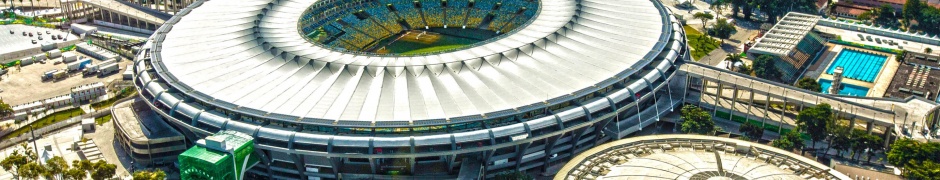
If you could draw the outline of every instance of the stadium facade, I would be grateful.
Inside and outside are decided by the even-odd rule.
[[[453,6],[491,12],[514,4],[537,3],[538,7],[525,22],[498,36],[463,48],[421,55],[376,54],[350,50],[312,41],[303,25],[310,18],[305,13],[323,3],[334,3],[338,7],[357,9],[361,1],[263,0],[219,1],[195,1],[158,29],[136,58],[135,81],[141,95],[155,111],[192,141],[225,130],[248,134],[255,139],[255,153],[262,161],[247,172],[247,178],[308,179],[420,177],[425,178],[460,178],[511,170],[547,170],[550,166],[563,164],[578,153],[605,142],[621,138],[654,122],[680,104],[670,88],[678,64],[688,59],[684,31],[671,12],[658,1],[640,0],[513,0],[509,1],[479,0],[465,2],[430,0],[376,0],[367,2],[414,8],[415,13],[386,12],[406,29],[422,21],[427,25],[433,18],[422,7]],[[362,24],[341,23],[343,34],[335,38],[373,38],[368,36],[349,37],[366,28],[388,28],[368,12],[357,16]],[[457,27],[486,28],[503,13],[485,13],[492,17],[479,21],[457,20]],[[336,11],[346,13],[362,11]]]

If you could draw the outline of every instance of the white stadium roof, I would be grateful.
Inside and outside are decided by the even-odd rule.
[[[169,32],[155,36],[154,68],[172,87],[192,97],[217,106],[262,117],[272,117],[280,119],[326,119],[370,122],[439,119],[479,115],[505,111],[521,111],[526,107],[581,93],[590,93],[638,71],[644,65],[637,62],[651,60],[663,50],[668,33],[664,33],[664,15],[649,0],[584,0],[580,11],[576,11],[575,2],[568,0],[541,0],[539,12],[530,23],[490,43],[466,49],[438,54],[418,56],[369,55],[352,52],[341,52],[313,44],[304,39],[298,29],[299,16],[317,0],[281,0],[279,4],[268,4],[268,0],[240,0],[236,3],[220,0],[203,2],[200,7],[168,20]],[[256,15],[265,8],[270,9],[262,16]]]
[[[796,46],[813,28],[816,25],[820,18],[819,16],[790,12],[785,16],[765,34],[762,38],[758,39],[751,51],[753,51],[768,54],[772,54],[784,56],[789,55],[790,53]]]

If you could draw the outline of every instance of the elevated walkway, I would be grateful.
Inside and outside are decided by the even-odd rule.
[[[125,2],[114,0],[78,0],[92,6],[128,17],[134,19],[152,24],[161,25],[167,20],[171,17],[171,15],[153,10],[138,5],[130,4],[129,2]]]
[[[900,130],[905,127],[922,127],[925,122],[936,117],[932,117],[933,112],[937,110],[938,104],[920,97],[910,97],[906,99],[876,98],[840,96],[819,93],[797,88],[789,85],[774,82],[693,62],[680,65],[680,75],[685,75],[691,78],[695,78],[698,82],[690,81],[688,89],[695,89],[700,86],[704,93],[697,96],[693,95],[686,95],[686,102],[695,103],[699,102],[715,104],[725,110],[734,110],[733,114],[743,116],[755,113],[747,112],[761,110],[770,115],[763,118],[784,121],[795,121],[795,117],[789,117],[800,109],[824,103],[829,104],[837,114],[844,118],[856,121],[866,122],[870,125],[884,127],[884,131],[894,132],[901,135]],[[776,106],[786,105],[788,109],[781,113],[777,109],[775,113],[767,110],[775,110],[764,104],[772,104]],[[916,133],[904,133],[904,135],[917,137]]]

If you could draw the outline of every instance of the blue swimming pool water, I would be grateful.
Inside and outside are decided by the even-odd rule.
[[[836,67],[843,67],[844,69],[843,78],[858,80],[868,82],[873,82],[882,68],[887,58],[886,56],[852,50],[846,49],[841,51],[841,52],[827,69],[826,73],[831,75]]]
[[[859,86],[850,84],[842,83],[842,88],[839,92],[840,95],[846,95],[853,96],[864,97],[868,94],[869,88]],[[822,89],[821,92],[824,93],[829,93],[828,90],[832,83],[832,81],[827,79],[821,79],[820,78],[819,83],[820,84]]]

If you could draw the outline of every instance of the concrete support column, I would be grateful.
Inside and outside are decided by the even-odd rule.
[[[736,109],[736,105],[738,93],[738,87],[739,86],[735,85],[733,87],[733,93],[731,99],[731,106],[729,112],[729,119],[727,120],[732,120],[733,118],[734,112]]]
[[[747,91],[749,94],[747,109],[747,112],[745,117],[746,119],[750,119],[751,114],[753,114],[753,111],[752,113],[751,109],[753,105],[754,97],[753,80],[749,85],[749,90]],[[763,127],[763,124],[762,125]]]
[[[873,121],[869,121],[867,124],[866,128],[867,128],[866,132],[869,134],[871,134],[873,129],[874,122]]]
[[[788,99],[786,96],[786,91],[784,91],[783,102],[783,107],[781,111],[780,116],[781,116],[778,123],[778,133],[782,132],[782,127],[785,122],[785,114],[788,104]]]
[[[762,125],[764,125],[766,124],[766,120],[769,119],[769,114],[770,114],[769,110],[770,100],[770,94],[769,92],[765,92],[766,102],[765,100],[764,115],[762,122]],[[778,131],[779,133],[779,128]]]
[[[888,148],[890,147],[890,143],[889,143],[892,136],[894,126],[889,126],[891,125],[887,126],[886,126],[884,134],[884,139],[883,137],[884,143],[884,148]]]
[[[857,117],[858,116],[856,116],[852,115],[854,116],[850,119],[849,128],[850,130],[854,130],[855,129],[855,125]],[[850,132],[851,134],[851,131]]]

